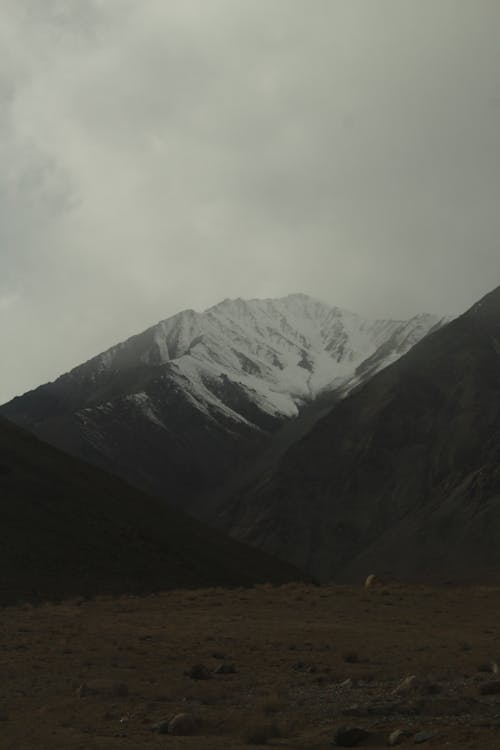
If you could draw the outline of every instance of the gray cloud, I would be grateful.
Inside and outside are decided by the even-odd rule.
[[[500,89],[499,4],[494,0],[314,0],[140,0],[5,0],[0,11],[0,42],[4,55],[0,77],[0,327],[3,361],[0,383],[0,401],[56,375],[115,342],[185,307],[203,308],[227,296],[274,296],[298,290],[371,316],[407,316],[423,309],[444,314],[458,312],[500,282]]]

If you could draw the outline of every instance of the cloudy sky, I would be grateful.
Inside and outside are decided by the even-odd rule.
[[[298,290],[370,316],[409,316],[418,311],[457,313],[500,282],[500,2],[493,0],[2,0],[0,7],[0,402],[46,381],[122,339],[186,307],[202,309],[226,297],[280,296]]]

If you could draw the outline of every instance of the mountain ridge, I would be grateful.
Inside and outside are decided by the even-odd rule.
[[[274,553],[325,580],[351,581],[371,569],[392,576],[417,579],[455,577],[461,580],[494,579],[500,567],[500,554],[496,540],[500,525],[500,287],[447,325],[422,339],[402,357],[353,390],[284,454],[277,467],[237,492],[218,509],[220,527],[262,549],[273,547]]]
[[[0,409],[1,414],[53,444],[119,475],[148,492],[161,495],[168,491],[178,505],[185,505],[200,491],[216,487],[251,457],[266,449],[281,426],[300,415],[302,409],[326,392],[348,390],[404,352],[431,329],[445,322],[431,315],[419,315],[407,321],[369,320],[298,293],[277,299],[254,300],[226,299],[202,313],[185,310],[106,350],[53,381],[12,400]]]

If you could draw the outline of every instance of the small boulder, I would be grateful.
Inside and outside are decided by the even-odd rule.
[[[388,741],[389,746],[396,746],[400,744],[410,737],[411,733],[405,730],[397,729],[390,734]]]
[[[416,675],[410,675],[403,679],[396,687],[393,691],[393,694],[407,694],[416,691],[421,685],[420,681]]]
[[[94,679],[84,683],[77,689],[77,694],[80,698],[91,696],[122,697],[128,696],[129,690],[126,683],[108,679]]]
[[[352,679],[353,678],[347,678],[347,679],[340,683],[340,687],[347,689],[353,688],[354,687],[354,683]]]
[[[168,724],[168,733],[177,736],[185,736],[194,735],[198,729],[199,723],[197,719],[192,714],[186,713],[180,713],[173,717]]]
[[[156,723],[151,727],[151,731],[155,732],[159,734],[167,734],[169,731],[169,724],[170,720],[168,719],[164,719]]]
[[[420,744],[429,741],[437,736],[437,732],[428,731],[424,730],[417,733],[413,736],[413,742],[416,744]]]
[[[371,574],[367,576],[367,577],[364,584],[365,589],[370,589],[382,585],[382,581],[375,575]]]
[[[355,747],[360,745],[373,736],[372,733],[362,728],[354,727],[339,727],[334,734],[334,745],[340,747]]]

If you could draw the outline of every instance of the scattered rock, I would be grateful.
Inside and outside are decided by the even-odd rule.
[[[77,690],[77,694],[80,698],[97,695],[111,697],[123,697],[129,695],[129,690],[127,684],[118,681],[106,679],[95,679],[82,684]]]
[[[180,713],[173,717],[168,724],[168,733],[177,736],[187,736],[195,734],[198,728],[199,724],[198,720],[192,714],[186,713]]]
[[[199,680],[206,680],[212,678],[212,674],[206,666],[202,664],[196,664],[189,669],[185,674],[192,679]]]
[[[371,574],[367,576],[364,586],[366,590],[377,586],[383,585],[380,579],[375,575]]]
[[[492,680],[482,684],[479,689],[482,695],[495,695],[500,694],[500,680]]]
[[[354,687],[354,683],[352,679],[351,678],[347,678],[347,679],[340,683],[340,687],[348,689]]]
[[[389,746],[397,746],[403,742],[411,736],[411,732],[405,730],[397,729],[390,734],[388,741]]]
[[[367,708],[358,704],[354,704],[345,708],[341,711],[342,715],[349,716],[367,716]]]
[[[161,734],[167,734],[169,731],[169,719],[163,719],[152,726],[151,729],[154,732]]]
[[[413,736],[413,742],[416,744],[420,744],[428,741],[432,739],[437,736],[437,732],[427,731],[424,730],[417,733]]]
[[[354,747],[359,745],[373,736],[372,733],[364,729],[356,727],[339,727],[334,734],[334,745],[341,747]]]
[[[393,694],[406,694],[414,691],[420,687],[421,685],[420,681],[416,675],[409,675],[399,683],[393,691]]]
[[[499,674],[500,672],[500,659],[498,660],[493,660],[491,663],[491,671],[495,674]]]
[[[222,663],[215,667],[213,671],[214,674],[228,675],[229,674],[236,674],[237,672],[234,664]]]
[[[293,670],[310,674],[314,674],[318,671],[316,665],[312,664],[308,664],[302,661],[297,661],[291,667]]]

